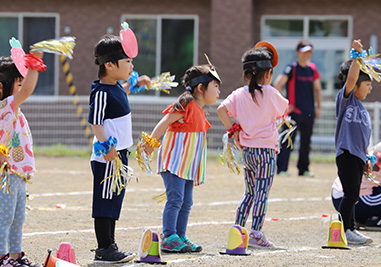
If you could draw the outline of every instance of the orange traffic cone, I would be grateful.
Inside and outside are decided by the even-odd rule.
[[[63,260],[56,258],[52,255],[52,251],[50,248],[48,251],[48,254],[44,264],[43,267],[79,267],[79,266]]]

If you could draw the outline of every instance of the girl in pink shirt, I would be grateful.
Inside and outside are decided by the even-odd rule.
[[[278,130],[276,120],[287,112],[288,102],[275,88],[270,85],[273,74],[273,67],[277,66],[278,58],[276,49],[270,44],[266,42],[260,42],[254,48],[245,52],[242,58],[244,73],[244,79],[245,83],[244,87],[239,88],[232,92],[220,105],[217,110],[219,117],[228,130],[234,126],[230,117],[234,117],[236,121],[240,126],[241,130],[235,132],[233,136],[238,147],[243,150],[244,174],[246,190],[238,206],[236,214],[235,224],[245,226],[251,208],[254,202],[252,225],[249,237],[249,246],[254,247],[269,248],[274,247],[273,243],[267,240],[262,231],[262,227],[264,222],[266,211],[268,195],[271,187],[275,171],[276,163],[276,155],[279,151],[278,138]]]

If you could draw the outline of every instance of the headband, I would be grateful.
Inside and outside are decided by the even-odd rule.
[[[192,88],[200,83],[203,83],[211,81],[217,79],[214,77],[212,77],[208,75],[203,75],[199,76],[190,80],[188,84],[190,88],[191,87]]]
[[[243,68],[244,70],[251,65],[253,65],[262,69],[268,69],[273,68],[273,66],[271,60],[266,59],[264,60],[253,61],[243,62]]]
[[[110,54],[105,55],[96,57],[96,61],[94,62],[98,65],[103,65],[105,63],[109,62],[113,62],[117,61],[121,59],[129,58],[122,50],[121,52]]]
[[[277,51],[274,46],[270,43],[265,41],[260,41],[262,42],[258,42],[255,46],[254,49],[256,49],[261,47],[269,49],[273,54],[273,59],[271,60],[272,68],[275,68],[277,66],[279,59]]]
[[[204,53],[205,58],[206,58],[209,65],[210,69],[208,74],[201,75],[192,79],[188,82],[188,87],[187,85],[186,89],[189,90],[188,88],[192,88],[200,83],[203,83],[208,82],[213,80],[217,80],[218,82],[222,83],[222,82],[217,72],[214,67],[211,63],[207,55]]]

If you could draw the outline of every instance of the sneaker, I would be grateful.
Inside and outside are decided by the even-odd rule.
[[[313,173],[309,171],[304,171],[303,173],[299,173],[299,176],[312,177],[316,176],[313,174],[315,173]]]
[[[182,239],[181,240],[186,244],[191,247],[191,252],[201,252],[202,250],[202,246],[198,245],[199,244],[194,243],[191,241],[185,236],[180,238]]]
[[[3,256],[0,260],[0,267],[25,267],[27,266],[22,265],[15,260],[11,258],[10,258],[9,254],[7,254]]]
[[[191,252],[192,248],[192,247],[183,242],[181,238],[176,234],[174,234],[166,238],[162,237],[162,240],[160,244],[161,250],[161,251],[166,252],[177,252],[182,253],[187,252]]]
[[[251,230],[249,237],[248,246],[254,248],[274,248],[274,247],[273,243],[267,240],[263,232],[261,231],[259,231]]]
[[[23,252],[21,252],[19,257],[16,260],[17,262],[23,266],[34,267],[41,267],[41,265],[33,263],[28,259],[26,254]]]
[[[355,224],[359,226],[359,228],[370,231],[381,231],[381,218],[378,216],[374,216],[370,218],[369,218],[366,222],[362,224],[358,223]]]
[[[348,244],[356,245],[360,245],[369,244],[373,241],[371,238],[364,235],[357,231],[356,229],[354,230],[347,229],[345,233]]]
[[[95,251],[95,255],[94,262],[103,263],[121,263],[131,261],[135,256],[135,254],[130,252],[119,251],[116,243],[112,243],[107,249],[101,249],[97,248]]]
[[[280,176],[290,176],[290,174],[286,171],[281,171],[277,174]]]

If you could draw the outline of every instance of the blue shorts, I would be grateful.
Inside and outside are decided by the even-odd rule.
[[[111,218],[117,220],[119,219],[123,201],[125,193],[125,189],[122,190],[118,196],[117,192],[113,192],[113,178],[105,179],[113,174],[113,162],[109,162],[103,163],[95,161],[91,161],[91,165],[93,174],[93,197],[92,216],[93,218],[100,217],[104,217]],[[128,165],[127,153],[127,149],[118,151],[120,155],[122,161],[124,165]],[[101,184],[102,180],[104,182]]]

